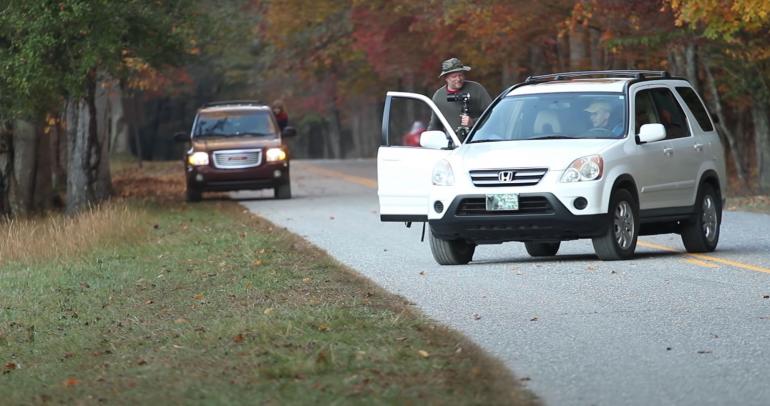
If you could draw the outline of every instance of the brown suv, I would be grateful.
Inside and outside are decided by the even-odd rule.
[[[274,115],[269,106],[257,102],[245,101],[229,101],[206,104],[198,110],[190,133],[176,133],[175,140],[179,142],[191,142],[191,148],[185,152],[185,157],[187,201],[200,201],[203,191],[225,191],[273,188],[277,199],[287,199],[291,197],[291,187],[289,173],[289,152],[281,138],[297,135],[295,129],[286,126],[281,132]]]

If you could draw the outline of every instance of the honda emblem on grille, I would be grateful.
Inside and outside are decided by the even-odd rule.
[[[500,171],[498,174],[498,180],[501,182],[507,183],[512,181],[514,177],[514,172],[512,171]]]

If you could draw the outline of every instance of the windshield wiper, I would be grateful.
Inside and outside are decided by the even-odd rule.
[[[545,135],[547,136],[542,136],[525,139],[528,140],[536,140],[557,139],[577,139],[578,137],[559,135]]]
[[[486,143],[493,142],[510,141],[506,139],[482,139],[480,140],[472,140],[467,143]]]

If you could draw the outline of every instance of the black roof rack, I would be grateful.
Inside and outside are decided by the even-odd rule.
[[[232,100],[230,101],[224,101],[210,102],[203,105],[202,108],[218,106],[235,105],[246,105],[261,106],[265,106],[265,103],[259,101],[253,100]]]
[[[658,78],[671,78],[670,74],[666,71],[640,70],[601,70],[597,71],[588,71],[568,72],[548,74],[544,75],[530,76],[526,79],[525,83],[532,83],[554,81],[584,77],[628,77],[636,79],[641,79],[657,77]]]

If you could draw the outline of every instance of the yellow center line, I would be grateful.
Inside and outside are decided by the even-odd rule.
[[[696,265],[708,268],[718,268],[718,265],[708,262],[699,260],[697,259],[692,258],[688,259],[685,259],[685,262]]]
[[[357,176],[350,175],[340,172],[320,167],[315,165],[309,164],[303,164],[303,166],[310,168],[313,172],[341,179],[357,184],[374,189],[378,188],[376,180],[371,179]]]
[[[682,252],[673,248],[666,246],[644,241],[638,241],[636,244],[647,248],[656,249],[671,252],[680,253],[698,260],[713,262],[731,266],[742,269],[766,273],[770,273],[770,269],[762,267],[731,260],[711,256],[703,254],[689,253]]]

